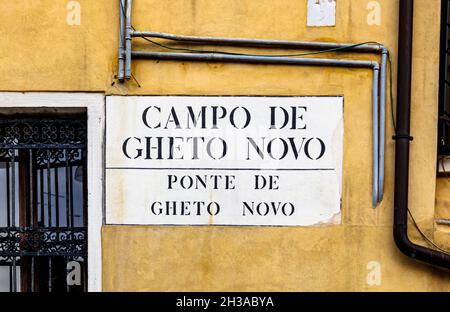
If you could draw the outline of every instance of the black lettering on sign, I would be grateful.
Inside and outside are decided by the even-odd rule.
[[[262,137],[257,141],[253,138],[247,136],[247,160],[265,159],[267,154],[273,160],[284,160],[288,155],[292,155],[294,159],[298,160],[304,154],[309,160],[320,160],[324,155],[326,151],[326,146],[322,139],[318,138],[308,138],[304,137],[298,138],[293,137],[283,138],[276,137],[278,138],[267,139],[266,137]]]
[[[260,203],[250,202],[252,203],[243,202],[243,216],[249,216],[247,215],[255,216],[253,215],[260,216],[287,216],[285,217],[292,216],[295,212],[295,205],[289,202],[284,203],[280,202],[258,202]]]
[[[206,203],[202,201],[166,201],[164,202],[156,201],[150,204],[150,211],[153,215],[158,216],[188,216],[192,214],[199,216],[206,214],[213,216],[217,216],[220,212],[220,205],[216,202],[212,202]]]

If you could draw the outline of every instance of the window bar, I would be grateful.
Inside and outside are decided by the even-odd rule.
[[[88,222],[88,200],[87,196],[88,192],[87,169],[88,168],[87,164],[88,160],[87,155],[88,151],[87,150],[83,150],[83,161],[82,166],[83,180],[82,178],[83,184],[83,210],[82,208],[83,214],[83,226],[87,228]],[[82,263],[81,269],[82,268],[83,283],[84,291],[87,291],[87,283],[88,279],[87,274],[88,274],[87,269],[87,260],[84,256],[81,263]]]
[[[16,226],[15,221],[16,221],[15,214],[16,214],[15,209],[15,150],[12,150],[11,163],[11,191],[12,189],[11,196],[11,212],[12,216],[11,221],[11,226],[14,227]]]
[[[48,257],[48,288],[49,292],[52,292],[52,257]]]
[[[39,214],[38,207],[38,193],[39,195],[38,186],[38,170],[36,152],[30,149],[30,153],[31,173],[32,193],[32,216],[33,214],[32,222],[32,226],[34,227],[38,227]]]
[[[65,149],[65,160],[66,164],[65,169],[66,183],[66,221],[67,227],[70,227],[70,201],[69,196],[70,190],[68,181],[69,179],[69,158],[68,151],[69,150]]]
[[[18,167],[18,175],[17,182],[18,186],[17,193],[19,196],[17,214],[19,218],[18,228],[26,228],[30,226],[30,218],[31,210],[30,199],[29,166],[29,150],[25,149],[20,149],[18,152],[18,159],[17,163]],[[20,257],[20,291],[24,292],[28,292],[31,290],[30,277],[31,257],[24,255]]]
[[[36,257],[31,257],[31,275],[30,281],[31,283],[31,292],[35,292],[36,291],[35,284],[35,263]]]
[[[58,177],[58,167],[57,165],[54,169],[54,174],[55,192],[55,209],[56,227],[59,227],[59,187],[58,182],[59,184]]]
[[[87,274],[87,263],[86,258],[83,257],[82,262],[80,263],[82,263],[81,267],[83,279],[83,285],[84,289],[82,290],[87,291],[87,279],[88,281]]]
[[[13,281],[12,274],[12,266],[9,266],[9,286],[10,292],[13,292],[12,285],[13,284],[12,279]]]
[[[71,223],[71,227],[74,227],[74,208],[73,189],[73,167],[74,166],[70,165],[69,170],[70,175],[69,176],[70,194],[70,209]]]
[[[83,215],[83,226],[87,226],[88,223],[87,208],[88,203],[87,198],[88,191],[87,172],[87,150],[84,150],[82,155],[83,155],[82,169],[83,179],[82,177],[83,189],[83,207],[82,211]]]
[[[35,224],[35,216],[34,203],[35,205],[34,193],[35,193],[33,188],[35,184],[34,183],[33,160],[33,156],[32,149],[29,149],[28,152],[29,153],[28,158],[28,165],[29,163],[28,172],[28,178],[29,184],[28,182],[29,192],[29,216],[28,225],[33,228]],[[35,257],[30,257],[30,272],[29,279],[30,291],[33,292],[35,291],[34,279],[35,263]]]
[[[44,227],[45,227],[45,222],[44,203],[44,178],[43,169],[42,167],[39,171],[40,187],[40,211],[41,219],[40,217],[41,226]]]
[[[51,154],[49,148],[47,151],[47,196],[48,222],[50,228],[52,225],[52,208],[51,201],[52,203],[51,196],[51,164],[50,166],[51,160]]]
[[[9,171],[10,166],[10,162],[8,160],[6,163],[6,184],[7,192],[6,190],[7,208],[7,227],[10,227],[11,221],[11,217],[10,208],[11,210],[10,203],[10,169]]]
[[[67,282],[67,278],[66,281],[66,292],[68,293],[70,292],[70,288]],[[67,265],[69,261],[69,257],[65,256],[67,257],[64,257],[65,262],[66,266],[67,269]]]
[[[6,202],[7,214],[7,226],[9,229],[11,220],[10,211],[10,174],[9,170],[10,166],[10,162],[6,160],[6,198],[7,204]],[[12,291],[12,268],[13,267],[9,266],[9,287],[11,293]]]
[[[11,158],[11,186],[12,194],[11,198],[12,218],[11,223],[12,227],[15,227],[15,174],[15,150],[10,150],[12,151]],[[16,257],[12,255],[12,292],[17,292],[17,280],[16,261]]]
[[[33,223],[34,218],[34,208],[33,210],[34,205],[33,201],[34,197],[33,184],[33,160],[32,149],[29,149],[28,162],[28,182],[29,180],[28,186],[29,190],[28,192],[29,198],[28,196],[29,212],[28,225],[33,228],[34,222]]]

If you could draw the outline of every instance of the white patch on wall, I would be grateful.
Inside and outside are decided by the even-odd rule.
[[[367,285],[372,286],[380,286],[381,284],[381,264],[377,261],[370,261],[367,265],[368,274],[366,279],[367,283]]]
[[[307,26],[318,27],[331,26],[335,26],[336,22],[336,0],[308,0],[307,19]]]

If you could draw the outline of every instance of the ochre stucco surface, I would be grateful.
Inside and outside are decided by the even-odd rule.
[[[337,290],[370,291],[393,290],[450,291],[450,273],[417,263],[401,254],[394,245],[392,236],[394,157],[393,131],[389,112],[387,126],[386,188],[383,202],[374,210],[371,206],[372,137],[371,130],[371,70],[232,64],[172,62],[142,60],[133,62],[132,71],[141,86],[132,81],[122,85],[113,82],[117,70],[118,4],[111,0],[80,0],[82,11],[80,27],[66,25],[66,0],[4,1],[0,13],[0,91],[84,91],[126,95],[343,95],[345,99],[344,163],[341,225],[306,228],[258,227],[184,227],[104,226],[102,230],[103,290],[150,291],[225,290],[328,291]],[[382,18],[380,27],[367,25],[367,1],[337,0],[336,27],[314,28],[306,27],[306,1],[280,0],[186,0],[172,1],[134,0],[133,23],[137,29],[196,35],[316,41],[357,42],[375,41],[385,44],[392,53],[395,98],[398,15],[398,1],[380,0]],[[445,193],[450,184],[443,181],[438,182],[438,193],[445,197],[436,201],[436,142],[438,85],[440,0],[415,0],[415,17],[412,108],[412,134],[414,138],[411,149],[410,209],[425,232],[445,247],[450,248],[449,228],[434,226],[436,202],[440,217],[450,217]],[[381,267],[381,285],[370,287],[367,283],[369,261],[378,261]],[[340,53],[321,56],[362,59],[380,59],[374,55]],[[161,50],[141,41],[136,41],[135,49]],[[290,51],[235,49],[252,53],[282,53]],[[425,244],[416,231],[411,229],[410,234],[418,243]]]

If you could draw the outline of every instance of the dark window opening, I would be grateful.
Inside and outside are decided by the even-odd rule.
[[[440,75],[439,98],[439,108],[438,155],[443,156],[450,155],[450,0],[442,0],[441,23],[441,36],[440,59]]]
[[[86,291],[87,283],[87,198],[86,151],[87,136],[86,113],[81,113],[65,115],[48,113],[44,114],[28,114],[8,113],[0,115],[0,291],[47,292],[61,292]]]

